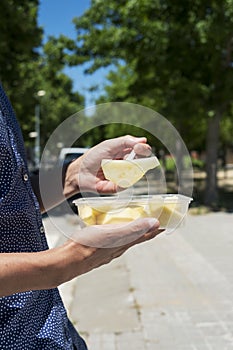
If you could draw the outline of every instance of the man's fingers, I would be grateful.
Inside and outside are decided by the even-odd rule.
[[[77,242],[84,245],[93,247],[102,248],[107,248],[123,246],[135,241],[146,234],[151,234],[157,230],[159,226],[158,220],[151,218],[145,218],[141,219],[138,219],[129,223],[122,223],[111,225],[96,225],[83,228],[85,229],[80,230],[73,235],[72,239]],[[144,239],[145,241],[147,236],[145,236]]]
[[[147,157],[151,156],[152,152],[151,148],[148,144],[138,143],[134,146],[134,150],[137,156],[143,157]]]
[[[145,233],[145,234],[129,244],[128,247],[129,248],[137,244],[139,244],[150,240],[154,238],[160,234],[161,233],[165,231],[164,229],[155,229],[154,231]]]
[[[144,144],[146,144],[147,140],[145,137],[136,137],[129,135],[125,135],[127,136],[124,136],[108,140],[104,141],[101,145],[100,143],[101,146],[104,145],[108,147],[109,151],[113,154],[119,154],[119,151],[124,153],[124,150],[131,149],[133,149],[135,145],[139,143]]]
[[[127,244],[118,248],[113,248],[113,252],[111,256],[112,258],[116,258],[120,256],[130,248],[138,244],[145,242],[154,238],[160,234],[161,233],[165,231],[165,229],[155,229],[154,231],[146,233],[145,234],[134,241]]]

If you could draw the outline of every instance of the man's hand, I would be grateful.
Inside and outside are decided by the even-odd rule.
[[[121,189],[115,184],[105,179],[101,166],[102,159],[122,159],[134,149],[137,157],[145,157],[151,155],[151,148],[146,142],[146,138],[143,137],[124,136],[104,141],[92,148],[83,155],[71,163],[66,170],[65,178],[62,177],[62,169],[56,167],[51,170],[40,169],[39,175],[35,176],[31,179],[32,186],[40,205],[41,211],[44,212],[64,201],[64,196],[68,198],[80,192],[94,192],[103,194],[108,193],[114,193]]]
[[[74,241],[85,246],[99,248],[110,248],[122,246],[126,245],[134,241],[136,241],[150,231],[158,228],[159,224],[158,220],[153,218],[141,218],[128,223],[120,222],[116,224],[94,225],[86,227],[76,232],[69,236]]]
[[[126,225],[108,225],[96,227],[96,226],[86,228],[80,231],[81,237],[77,232],[76,241],[72,240],[67,241],[64,246],[61,247],[63,250],[62,254],[63,258],[66,263],[65,266],[61,266],[60,275],[61,279],[60,283],[62,283],[108,263],[112,260],[120,256],[131,247],[137,244],[145,242],[154,238],[165,230],[159,229],[159,222],[155,219],[143,218],[145,219],[139,219]],[[87,238],[84,238],[84,234],[86,234]],[[100,232],[102,228],[104,232]],[[86,242],[88,245],[82,244]]]
[[[115,193],[119,189],[117,185],[105,179],[101,166],[102,159],[123,159],[134,149],[137,157],[145,157],[151,155],[151,147],[146,143],[147,141],[145,137],[135,137],[129,135],[120,137],[104,141],[92,148],[75,161],[71,163],[67,170],[64,186],[64,193],[67,197],[78,192],[83,192],[85,191],[101,193],[101,194],[108,193]]]
[[[115,226],[111,225],[89,227],[78,232],[74,237],[63,244],[62,246],[47,250],[34,253],[0,253],[0,260],[1,265],[0,274],[0,297],[23,291],[47,289],[53,288],[78,276],[86,273],[100,266],[108,263],[112,260],[120,256],[131,247],[137,244],[142,243],[155,237],[164,230],[159,230],[159,222],[155,219],[142,218],[128,224]]]

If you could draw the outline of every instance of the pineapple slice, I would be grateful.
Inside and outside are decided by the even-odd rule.
[[[87,225],[98,225],[113,224],[126,223],[130,222],[139,218],[148,217],[153,217],[159,220],[161,228],[168,228],[176,227],[181,221],[183,217],[183,211],[182,211],[179,203],[164,203],[162,202],[158,203],[152,202],[141,204],[132,204],[127,207],[120,207],[113,209],[112,203],[103,203],[98,206],[98,210],[88,205],[84,205],[79,207],[79,215],[83,222]]]
[[[154,203],[150,203],[150,216],[157,218],[159,220],[161,228],[165,228],[169,225],[170,226],[180,222],[183,216],[177,209],[178,204],[174,203],[172,203],[161,205],[155,205]]]
[[[146,158],[142,158],[130,160],[119,160],[103,159],[101,163],[102,169],[106,178],[119,186],[125,188],[132,186],[142,178],[148,170],[152,169],[160,165],[159,161],[158,161],[157,157],[150,157]]]
[[[146,216],[146,212],[145,212],[143,207],[132,207],[122,208],[121,210],[104,213],[101,214],[97,216],[97,224],[102,224],[100,225],[107,224],[117,224],[125,222],[130,222],[139,218],[144,217]]]
[[[87,205],[83,205],[85,206],[80,206],[79,211],[79,215],[83,221],[86,225],[94,225],[98,222],[97,221],[96,219],[99,213],[98,211],[94,209]]]

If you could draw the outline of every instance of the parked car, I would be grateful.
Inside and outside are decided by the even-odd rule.
[[[88,149],[89,148],[81,148],[75,147],[72,147],[68,148],[62,148],[59,155],[58,160],[58,164],[61,166],[70,162],[73,160],[78,158],[84,154]]]
[[[62,148],[59,155],[58,160],[58,166],[64,166],[69,163],[83,155],[89,148],[73,147],[69,147],[71,148]],[[76,213],[77,213],[77,208],[73,203],[74,200],[81,197],[81,194],[76,194],[67,200],[72,210]],[[64,209],[66,207],[65,206],[61,204],[60,207],[60,209]],[[85,193],[85,196],[88,196],[88,193]]]

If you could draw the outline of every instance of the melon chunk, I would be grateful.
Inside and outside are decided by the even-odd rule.
[[[130,160],[119,160],[103,159],[101,163],[102,169],[106,178],[119,186],[125,188],[132,186],[142,178],[148,170],[152,169],[160,165],[159,161],[158,161],[157,157],[150,157],[146,158],[141,158]]]
[[[181,220],[183,215],[178,211],[178,207],[176,203],[172,203],[161,205],[155,205],[154,203],[150,203],[150,216],[154,217],[158,219],[160,223],[160,227],[166,227],[175,223],[180,221]]]
[[[83,205],[85,206],[80,206],[79,211],[79,215],[83,221],[86,225],[95,225],[96,223],[96,219],[98,215],[98,211],[93,208],[92,208],[88,205]]]
[[[178,211],[177,204],[172,203],[166,204],[157,204],[151,203],[148,205],[135,205],[123,208],[119,208],[118,210],[112,210],[109,207],[109,211],[105,211],[107,209],[105,204],[104,211],[94,209],[87,205],[81,206],[79,210],[79,214],[81,218],[86,225],[94,225],[117,224],[125,222],[125,223],[130,222],[139,218],[148,217],[153,217],[158,219],[160,223],[160,227],[163,228],[167,227],[168,225],[172,225],[181,220],[183,215]]]
[[[144,217],[146,216],[146,212],[144,211],[143,207],[137,207],[131,208],[133,207],[126,207],[128,208],[123,208],[117,211],[112,211],[98,215],[96,220],[97,224],[117,224],[125,222],[130,222],[139,218]]]

